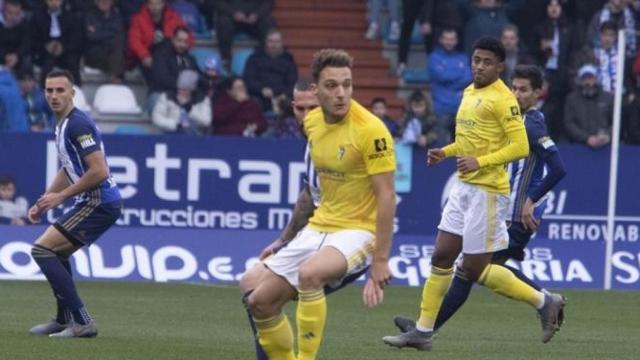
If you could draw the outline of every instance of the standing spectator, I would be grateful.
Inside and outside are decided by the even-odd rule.
[[[387,113],[387,104],[385,98],[381,97],[376,97],[372,99],[371,106],[371,112],[375,115],[382,120],[394,139],[402,138],[402,130],[400,124],[395,120],[389,117]]]
[[[99,69],[110,76],[113,82],[119,82],[123,79],[125,63],[125,30],[123,20],[118,8],[114,8],[114,0],[94,0],[96,6],[86,14],[85,21],[85,28],[86,40],[84,57],[86,65],[92,67]]]
[[[433,108],[439,125],[443,131],[443,142],[448,143],[454,130],[454,121],[462,96],[463,91],[471,82],[472,78],[471,69],[468,56],[463,53],[456,50],[458,43],[458,36],[456,31],[452,29],[444,29],[441,33],[439,39],[439,46],[431,53],[428,63],[428,70],[430,78],[431,90],[434,105]]]
[[[424,38],[425,49],[429,50],[429,37],[432,31],[431,26],[427,21],[425,12],[426,10],[426,0],[402,0],[402,19],[400,35],[398,47],[398,63],[396,71],[399,76],[401,76],[406,67],[408,56],[414,25],[416,21],[420,21],[420,30]]]
[[[599,40],[596,44],[585,48],[576,57],[576,69],[585,64],[594,64],[598,70],[598,80],[601,89],[612,94],[615,90],[615,83],[618,76],[617,72],[617,61],[618,57],[617,38],[618,31],[615,22],[611,21],[604,21],[601,26]]]
[[[153,110],[152,116],[152,120],[155,125],[167,133],[179,133],[195,135],[201,135],[206,133],[211,125],[212,117],[211,100],[204,94],[198,90],[197,83],[198,85],[199,74],[193,70],[183,70],[178,77],[175,91],[171,90],[162,93],[159,98]]]
[[[26,220],[28,208],[28,201],[23,197],[16,197],[16,185],[14,179],[9,176],[0,176],[0,224],[24,225],[26,224]]]
[[[431,52],[433,47],[432,43],[436,36],[440,34],[446,29],[452,29],[456,31],[458,35],[462,33],[462,20],[458,5],[456,1],[446,0],[427,0],[425,9],[424,10],[424,23],[423,25],[430,29],[430,34],[433,34],[429,38],[427,51]]]
[[[46,7],[37,8],[34,12],[31,24],[34,58],[34,62],[41,67],[41,83],[44,84],[45,76],[56,66],[70,71],[79,87],[80,83],[79,63],[82,51],[82,38],[83,34],[82,21],[64,5],[64,0],[45,0]]]
[[[217,38],[225,70],[229,70],[231,62],[231,53],[233,38],[236,33],[243,32],[247,33],[260,42],[264,41],[269,30],[273,25],[271,13],[273,9],[274,0],[215,0],[216,16],[215,25]]]
[[[26,114],[29,127],[32,132],[52,132],[55,127],[55,119],[54,115],[46,101],[44,93],[35,80],[32,72],[30,69],[18,74],[18,80],[20,84],[20,88]]]
[[[547,6],[547,18],[534,29],[533,40],[532,44],[538,63],[543,65],[545,76],[548,86],[543,110],[551,138],[557,139],[563,136],[564,127],[562,123],[565,97],[569,90],[571,77],[569,71],[572,51],[576,46],[573,27],[564,14],[564,9],[560,0],[549,0]]]
[[[509,85],[511,82],[511,78],[516,66],[520,64],[533,65],[535,64],[535,60],[532,55],[529,54],[524,45],[520,41],[518,28],[515,25],[509,24],[502,29],[501,41],[505,49],[506,53],[504,64],[504,69],[501,76],[505,84]]]
[[[267,125],[259,103],[255,100],[250,98],[243,80],[238,77],[233,76],[224,80],[223,89],[214,100],[213,105],[213,135],[232,135],[250,137],[254,137],[263,133],[266,129]]]
[[[1,10],[0,25],[0,63],[4,62],[5,66],[12,69],[15,73],[31,67],[30,55],[31,47],[29,25],[26,20],[21,1],[19,0],[6,0],[4,6]]]
[[[248,58],[243,77],[248,89],[250,95],[262,101],[262,109],[268,112],[272,107],[272,99],[282,95],[291,97],[297,78],[297,66],[293,57],[289,52],[285,50],[281,32],[275,29],[271,29],[267,34],[263,47],[259,48]]]
[[[176,82],[181,71],[186,70],[198,70],[196,59],[189,53],[190,39],[190,32],[186,27],[181,26],[176,28],[173,36],[170,41],[166,41],[162,44],[156,47],[154,51],[153,50],[150,86],[149,90],[152,94],[157,93],[176,90]]]
[[[592,19],[587,30],[587,45],[591,47],[596,47],[601,39],[600,35],[603,22],[611,21],[615,24],[617,29],[625,29],[626,45],[625,51],[627,59],[635,56],[637,48],[636,27],[636,20],[631,9],[629,7],[626,0],[609,0],[602,9],[595,14]]]
[[[565,105],[565,125],[567,134],[571,142],[585,144],[595,149],[602,147],[610,143],[610,131],[613,103],[613,99],[612,95],[601,90],[598,84],[597,77],[597,70],[595,66],[590,63],[581,67],[578,72],[579,87],[568,95]]]
[[[20,95],[20,90],[17,82],[10,70],[0,66],[0,133],[15,132],[28,132],[28,123],[25,112],[22,99]]]
[[[388,40],[393,41],[398,41],[400,34],[400,29],[399,18],[400,4],[398,0],[369,0],[368,15],[369,26],[364,38],[371,40],[375,39],[379,36],[382,23],[381,10],[382,12],[383,2],[386,3],[386,7],[389,15],[389,29]]]
[[[177,28],[181,27],[185,27],[183,20],[174,10],[167,6],[166,0],[146,0],[146,4],[142,8],[132,19],[128,34],[128,39],[129,49],[134,61],[142,63],[142,69],[146,82],[150,83],[151,72],[153,61],[152,54],[156,47],[161,44],[166,40],[174,37]],[[193,44],[193,37],[189,32],[189,49]]]
[[[525,4],[525,0],[511,0],[505,3],[501,0],[457,0],[461,7],[461,12],[466,20],[463,39],[464,39],[464,49],[465,53],[470,54],[473,45],[478,38],[485,36],[500,37],[503,27],[512,22],[510,19],[515,17],[520,8]]]

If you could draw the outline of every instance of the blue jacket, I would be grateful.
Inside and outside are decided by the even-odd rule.
[[[448,114],[455,115],[461,100],[464,88],[468,86],[472,80],[472,76],[470,68],[469,59],[465,54],[456,51],[452,52],[447,52],[441,47],[437,47],[431,54],[428,61],[428,73],[429,71],[434,107],[434,114],[439,115]]]
[[[10,71],[4,70],[0,70],[0,133],[7,132],[28,132],[28,124],[24,106],[24,103],[20,93],[20,89],[16,80],[13,76]]]

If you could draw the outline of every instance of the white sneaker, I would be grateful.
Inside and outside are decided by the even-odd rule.
[[[84,325],[73,322],[65,329],[60,332],[54,333],[49,335],[49,337],[56,338],[93,338],[97,336],[98,332],[97,327],[95,321],[91,320],[88,324]]]
[[[53,319],[45,323],[39,324],[31,328],[28,332],[32,335],[42,335],[42,336],[60,332],[67,328],[68,324],[61,324]]]
[[[398,41],[400,36],[400,26],[398,22],[397,21],[393,21],[390,26],[390,30],[388,36],[388,40],[391,41]]]
[[[377,23],[375,22],[371,22],[365,35],[365,38],[369,40],[371,40],[376,39],[378,35],[378,31],[379,27]]]

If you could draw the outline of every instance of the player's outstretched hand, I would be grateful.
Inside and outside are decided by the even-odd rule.
[[[262,250],[262,251],[259,256],[260,261],[262,261],[273,254],[278,250],[284,245],[284,242],[280,239],[282,238],[278,238]]]
[[[445,154],[443,150],[439,148],[435,148],[437,149],[429,149],[427,152],[427,164],[428,166],[432,166],[436,165],[446,158]]]
[[[41,213],[40,209],[37,204],[34,204],[28,211],[27,216],[27,220],[28,218],[29,222],[35,224],[40,222],[41,220]]]
[[[389,282],[391,275],[387,261],[374,261],[374,262],[371,266],[371,271],[368,279],[363,291],[363,300],[366,306],[373,307],[383,302],[384,296],[384,288]]]
[[[464,174],[475,171],[479,169],[479,164],[477,160],[473,157],[468,156],[464,156],[462,157],[458,157],[457,160],[457,169],[460,173]]]

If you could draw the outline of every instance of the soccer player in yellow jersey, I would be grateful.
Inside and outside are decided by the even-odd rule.
[[[246,299],[255,320],[260,344],[270,360],[306,360],[315,359],[321,343],[326,316],[325,286],[337,284],[352,274],[356,274],[369,265],[370,273],[363,291],[363,301],[368,306],[375,306],[383,301],[383,289],[390,277],[388,263],[396,205],[395,198],[394,175],[396,164],[392,137],[381,120],[352,99],[352,58],[343,50],[325,49],[315,54],[311,68],[314,83],[313,88],[321,107],[310,112],[304,121],[304,130],[308,138],[311,158],[319,178],[320,202],[308,224],[296,237],[274,255],[264,260],[264,265],[269,271],[263,273],[259,283]],[[282,307],[287,301],[298,297],[296,317],[297,324],[298,356],[294,352],[293,332],[287,318],[282,312]]]
[[[434,254],[431,259],[431,273],[423,289],[420,315],[415,329],[397,336],[385,336],[382,341],[392,346],[415,348],[421,350],[431,350],[434,324],[444,297],[451,282],[454,263],[459,254],[463,252],[463,260],[456,275],[478,283],[504,296],[530,304],[540,312],[543,331],[543,341],[547,342],[558,328],[558,314],[564,305],[564,299],[557,294],[549,295],[535,289],[521,280],[506,268],[490,263],[493,253],[508,248],[507,220],[510,188],[506,167],[509,162],[528,156],[529,148],[526,132],[517,100],[510,90],[499,78],[504,66],[505,51],[499,40],[485,36],[475,43],[472,55],[473,84],[466,88],[456,117],[455,142],[441,149],[428,150],[427,163],[432,166],[449,157],[457,157],[458,182],[451,191],[439,225]]]

